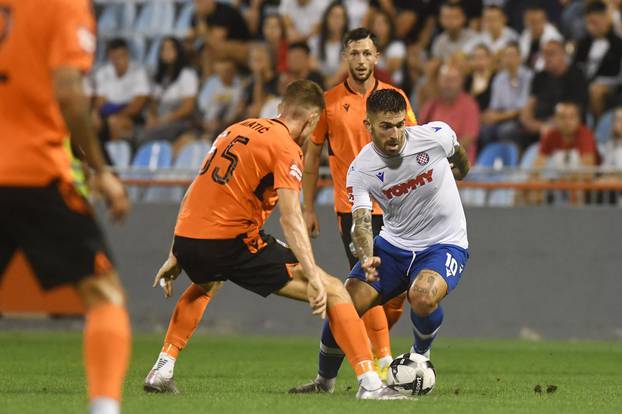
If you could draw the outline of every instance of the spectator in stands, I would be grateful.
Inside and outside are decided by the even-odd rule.
[[[418,41],[422,30],[424,29],[430,15],[428,2],[421,0],[370,0],[370,13],[368,17],[369,22],[368,27],[373,28],[371,21],[374,17],[376,12],[382,12],[388,14],[396,38],[409,42]]]
[[[268,16],[278,15],[278,9],[280,0],[245,0],[243,1],[238,0],[229,2],[232,4],[237,5],[236,7],[240,8],[252,37],[261,37],[262,27],[265,20]]]
[[[270,53],[272,61],[276,63],[276,71],[280,73],[285,71],[287,68],[287,50],[288,46],[286,30],[284,22],[281,16],[275,13],[266,16],[262,25],[262,36],[266,46]]]
[[[589,89],[590,95],[590,107],[594,116],[598,117],[603,113],[605,106],[605,96],[620,83],[622,52],[622,39],[614,32],[606,4],[601,1],[592,1],[586,5],[585,14],[585,22],[588,34],[578,42],[574,58],[574,62],[583,72],[590,85]]]
[[[580,108],[588,108],[588,85],[581,71],[577,68],[569,64],[567,55],[563,43],[558,40],[551,40],[544,44],[542,52],[545,63],[545,67],[543,71],[536,73],[533,79],[528,100],[520,115],[520,119],[524,132],[516,136],[517,143],[524,148],[535,142],[551,128],[556,105],[560,102],[576,102]]]
[[[189,35],[190,39],[198,41],[204,49],[204,56],[209,62],[215,58],[231,58],[240,63],[245,63],[251,35],[244,19],[238,9],[228,4],[213,0],[194,0],[195,10],[191,23],[191,29]]]
[[[380,53],[378,62],[376,66],[376,77],[383,80],[379,72],[385,72],[388,83],[399,84],[402,80],[402,74],[400,70],[406,57],[406,48],[405,43],[395,37],[395,31],[390,16],[382,10],[378,10],[373,15],[371,22],[371,32],[375,34],[378,40],[378,49]]]
[[[326,85],[329,88],[340,82],[347,75],[347,66],[342,59],[342,40],[349,29],[347,11],[344,5],[339,1],[333,1],[327,8],[324,13],[321,20],[319,33],[311,37],[309,44],[314,61],[316,66],[324,77]]]
[[[248,62],[248,66],[251,72],[250,78],[244,92],[243,105],[245,109],[243,117],[248,118],[253,118],[258,117],[262,107],[271,95],[275,96],[278,95],[278,77],[268,49],[264,44],[256,44],[250,50]]]
[[[618,170],[622,172],[622,107],[615,108],[615,111],[611,134],[609,139],[604,143],[602,154],[603,159],[602,165],[605,167]]]
[[[448,63],[441,66],[438,79],[438,97],[426,102],[420,112],[418,121],[422,124],[436,120],[446,122],[456,133],[458,140],[467,150],[471,163],[474,163],[476,156],[476,141],[479,134],[480,122],[480,112],[476,101],[463,90],[464,76],[460,67],[455,64]]]
[[[472,52],[472,49],[479,44],[484,44],[495,56],[510,42],[518,41],[518,35],[515,30],[507,26],[507,19],[503,10],[499,5],[495,4],[485,6],[482,17],[482,29],[475,37],[467,49],[467,52]]]
[[[417,112],[420,105],[420,89],[425,82],[424,69],[424,64],[426,60],[425,52],[419,44],[415,43],[411,43],[407,48],[407,57],[401,70],[402,72],[402,83],[398,86],[406,93],[409,98],[412,109],[413,107]]]
[[[471,72],[467,77],[465,83],[465,89],[475,99],[478,104],[480,111],[485,111],[489,106],[491,95],[491,87],[495,72],[495,63],[490,49],[484,44],[478,44],[472,51],[469,57],[469,61]]]
[[[203,86],[198,99],[198,105],[203,117],[203,138],[207,140],[212,140],[217,135],[226,127],[239,118],[244,90],[244,86],[240,78],[237,74],[237,68],[235,62],[230,59],[224,58],[220,58],[214,62],[214,74],[210,76]]]
[[[440,24],[443,30],[434,40],[432,46],[432,57],[439,60],[445,60],[455,54],[460,54],[464,53],[464,48],[472,41],[476,34],[472,29],[465,28],[466,18],[465,13],[460,3],[445,3],[441,6],[440,13]]]
[[[546,43],[552,40],[562,41],[562,37],[558,30],[552,24],[547,21],[547,14],[544,8],[537,3],[533,3],[524,11],[524,24],[525,28],[522,33],[520,39],[521,56],[525,64],[531,69],[538,72],[544,68],[544,60],[541,55],[541,50]]]
[[[184,140],[177,140],[192,127],[193,116],[195,107],[195,101],[198,93],[199,81],[196,72],[188,66],[181,41],[171,36],[163,38],[161,43],[157,68],[153,81],[153,91],[151,95],[151,100],[147,114],[145,127],[142,132],[137,135],[138,144],[152,140],[165,140],[173,142],[173,149],[175,153],[185,144]]]
[[[539,153],[534,163],[534,168],[542,168],[549,165],[559,169],[564,169],[596,165],[597,159],[597,152],[596,143],[592,131],[581,123],[581,110],[575,102],[565,101],[558,103],[555,107],[553,127],[543,135],[540,141]]]
[[[330,2],[330,0],[281,0],[279,8],[279,14],[283,17],[286,24],[288,38],[289,42],[307,41],[312,35],[318,33],[320,24],[320,20],[325,10]]]
[[[521,64],[520,52],[518,43],[511,41],[501,52],[501,70],[493,79],[491,91],[491,99],[489,107],[482,115],[482,127],[480,135],[479,150],[489,143],[499,141],[513,141],[516,134],[520,133],[520,124],[518,120],[521,108],[527,104],[533,72]]]
[[[146,71],[140,64],[130,61],[129,46],[124,39],[116,38],[109,41],[107,48],[107,55],[108,63],[97,70],[95,74],[95,96],[94,113],[95,123],[102,141],[114,140],[124,138],[130,139],[133,135],[135,123],[142,122],[142,111],[148,99],[150,92],[148,76]]]
[[[313,69],[310,49],[306,42],[295,42],[288,45],[287,60],[288,73],[291,79],[291,81],[303,79],[314,81],[324,89],[324,80],[321,73]]]

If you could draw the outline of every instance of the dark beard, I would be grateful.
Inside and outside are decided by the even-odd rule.
[[[355,70],[350,69],[349,71],[352,78],[353,79],[357,82],[362,83],[366,82],[369,79],[373,72],[372,70],[369,70],[364,78],[359,78]]]

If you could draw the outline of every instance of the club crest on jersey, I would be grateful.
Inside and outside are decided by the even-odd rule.
[[[346,187],[346,190],[349,202],[352,204],[354,204],[354,200],[353,189],[351,186],[347,186],[349,187]]]
[[[420,174],[416,177],[409,180],[392,186],[387,189],[382,190],[384,194],[389,200],[395,197],[399,197],[403,195],[407,194],[412,190],[414,190],[424,185],[433,181],[433,169],[432,169]]]
[[[383,170],[382,172],[380,172],[376,173],[377,178],[382,182],[384,183],[384,174],[385,174]]]
[[[423,166],[427,164],[429,161],[429,156],[427,152],[421,152],[416,155],[416,160],[418,164]]]
[[[346,102],[343,106],[345,111],[348,112],[349,110],[350,105],[347,103]]]
[[[301,170],[298,166],[294,161],[292,161],[290,166],[289,175],[290,175],[297,179],[299,182],[302,181],[302,175],[303,175]]]

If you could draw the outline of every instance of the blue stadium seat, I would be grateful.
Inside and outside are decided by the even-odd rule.
[[[184,179],[193,178],[199,169],[207,153],[209,152],[211,145],[203,140],[187,144],[182,149],[175,160],[173,168],[168,177],[176,179]],[[168,201],[179,202],[187,188],[180,186],[164,188],[157,193],[158,201]],[[151,199],[154,194],[146,194],[146,201],[155,201]]]
[[[134,30],[137,32],[146,36],[155,36],[168,34],[172,32],[175,19],[175,7],[173,1],[153,1],[145,4],[139,14],[134,25]]]
[[[531,144],[525,151],[521,159],[520,164],[520,169],[527,170],[531,169],[533,165],[538,154],[540,142],[536,142],[538,143]]]
[[[189,2],[184,5],[180,11],[174,26],[173,32],[176,36],[181,37],[186,36],[191,26],[191,22],[192,16],[194,12],[194,6],[193,2]]]
[[[150,45],[146,54],[143,62],[148,71],[153,73],[157,70],[157,66],[159,57],[159,51],[162,40],[162,37],[157,37],[152,40]]]
[[[605,143],[610,139],[613,127],[614,110],[610,110],[603,114],[598,120],[595,127],[594,132],[597,143]]]
[[[126,141],[120,140],[115,141],[110,141],[105,144],[106,150],[113,163],[115,168],[125,169],[129,167],[131,158],[131,149],[130,144]]]
[[[105,6],[99,17],[97,24],[98,34],[102,36],[127,36],[133,25],[136,17],[136,7],[134,2],[111,2]]]
[[[515,167],[518,165],[519,155],[518,147],[512,143],[493,143],[486,146],[479,155],[476,162],[476,166],[484,168],[492,168]],[[514,190],[492,190],[487,193],[486,190],[474,189],[465,189],[461,191],[461,198],[466,205],[479,206],[509,206],[513,205],[514,199]],[[467,176],[467,179],[471,181],[485,181],[490,182],[511,180],[512,178],[502,171],[496,172],[478,173],[474,171]]]
[[[136,170],[127,175],[128,178],[161,178],[167,174],[158,170],[162,169],[170,169],[172,164],[172,152],[171,145],[165,141],[154,141],[143,144],[138,150],[132,162],[132,168]],[[155,200],[159,199],[159,194],[166,191],[166,187],[150,186],[145,189],[145,187],[131,186],[128,191],[131,198],[134,201],[144,198],[144,199]]]

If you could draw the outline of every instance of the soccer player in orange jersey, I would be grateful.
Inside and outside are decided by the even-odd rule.
[[[395,89],[409,102],[403,91],[391,85],[381,82],[374,77],[374,68],[379,57],[377,40],[374,34],[362,27],[346,33],[343,44],[343,56],[348,65],[348,76],[342,83],[325,92],[326,108],[322,113],[317,127],[306,147],[303,178],[304,216],[309,234],[316,238],[320,230],[314,206],[321,150],[324,144],[328,146],[329,162],[334,188],[334,205],[338,221],[339,231],[351,269],[355,265],[356,259],[351,252],[351,241],[350,230],[353,224],[350,204],[346,190],[346,176],[348,168],[361,149],[372,140],[364,122],[366,115],[366,99],[377,89]],[[401,317],[405,295],[400,295],[383,306],[376,306],[369,310],[363,317],[379,371],[384,374],[392,359],[388,330]],[[323,331],[319,357],[319,372],[315,381],[289,390],[293,393],[324,392],[333,390],[336,376],[344,355],[336,345],[325,323]],[[383,223],[382,211],[374,201],[372,220],[373,235],[377,236]],[[416,125],[416,119],[411,107],[407,104],[407,125]]]
[[[17,249],[22,249],[44,290],[66,283],[74,285],[86,308],[86,319],[84,331],[84,352],[91,414],[119,414],[122,384],[130,353],[130,327],[121,284],[113,267],[101,232],[96,224],[91,206],[78,192],[73,184],[70,158],[63,143],[67,136],[80,148],[94,173],[95,186],[104,197],[114,218],[120,219],[128,212],[129,204],[123,186],[106,167],[88,111],[88,101],[82,91],[82,74],[90,69],[96,42],[90,3],[86,0],[0,0],[0,276]]]
[[[274,294],[308,302],[316,315],[326,315],[337,341],[343,349],[359,380],[358,399],[403,399],[402,395],[383,385],[377,373],[373,370],[372,355],[364,327],[341,281],[323,272],[316,264],[300,207],[299,196],[302,179],[302,152],[300,147],[315,128],[324,104],[323,91],[313,81],[299,80],[288,85],[279,108],[280,116],[275,119],[248,119],[229,127],[217,137],[201,168],[182,201],[169,257],[156,276],[154,287],[161,283],[166,295],[170,295],[173,281],[183,269],[193,282],[176,306],[162,352],[145,380],[144,390],[158,392],[177,392],[172,376],[176,356],[194,330],[187,330],[203,312],[206,295],[215,285],[227,280],[265,297]],[[263,232],[261,228],[278,202],[280,206],[280,222],[289,247]]]

